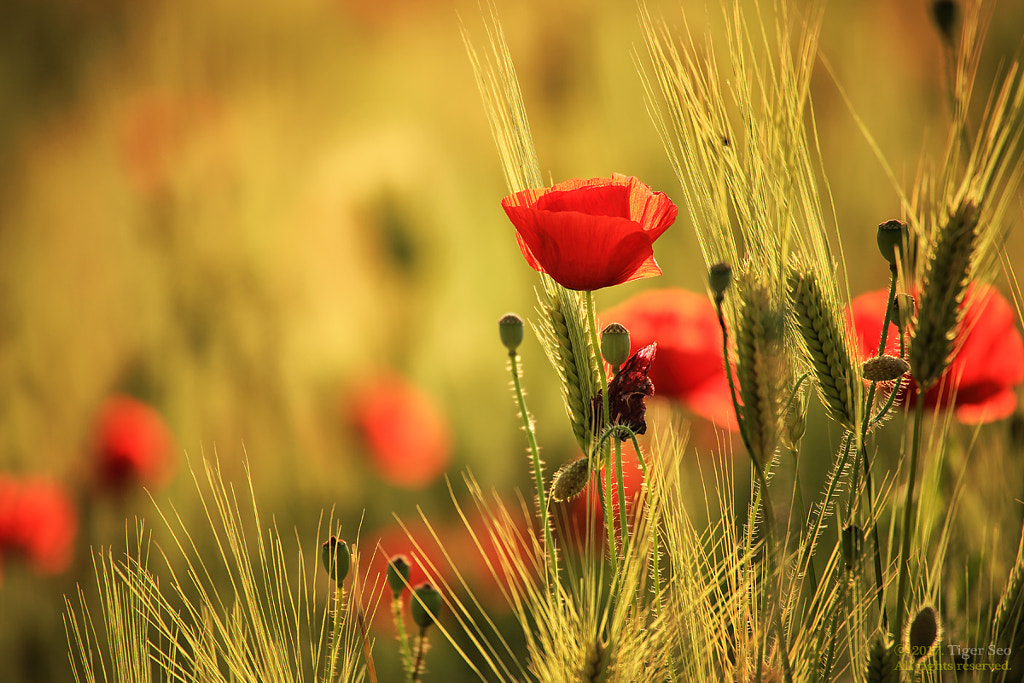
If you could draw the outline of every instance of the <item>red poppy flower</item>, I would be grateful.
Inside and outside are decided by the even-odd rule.
[[[448,424],[438,408],[428,395],[399,376],[386,376],[377,379],[354,394],[352,410],[355,423],[366,443],[372,463],[381,476],[392,485],[408,488],[419,488],[428,485],[444,472],[451,458],[452,441]]]
[[[634,177],[616,174],[610,179],[572,179],[541,190],[527,190],[504,198],[501,204],[516,230],[518,243],[529,265],[539,272],[547,274],[564,287],[575,290],[594,290],[639,279],[660,275],[661,271],[653,257],[653,242],[676,220],[677,208],[665,194],[653,191]]]
[[[692,412],[736,432],[737,424],[722,357],[721,332],[714,307],[706,297],[681,289],[673,288],[647,291],[631,298],[601,314],[602,321],[620,323],[630,331],[631,353],[656,341],[658,345],[657,356],[651,364],[649,375],[659,395],[679,402]]]
[[[173,448],[171,434],[163,419],[150,405],[129,396],[117,395],[106,400],[101,408],[96,426],[95,443],[96,467],[100,484],[104,489],[120,491],[139,483],[152,486],[162,483],[170,472]]]
[[[925,407],[939,409],[952,406],[959,421],[969,424],[982,424],[1005,418],[1012,414],[1017,404],[1016,388],[1024,381],[1024,346],[1014,311],[1007,301],[993,288],[981,285],[971,285],[964,303],[965,311],[956,343],[957,352],[943,377],[925,394]],[[855,327],[862,355],[865,359],[876,355],[888,294],[887,289],[864,294],[854,299],[848,313]],[[894,323],[889,329],[886,352],[898,356],[899,346],[898,331]],[[913,402],[917,389],[911,377],[905,393]]]
[[[76,510],[68,493],[56,483],[39,479],[32,479],[20,481],[0,475],[0,555],[19,555],[27,559],[34,569],[45,574],[56,574],[65,570],[70,564],[78,523]]]

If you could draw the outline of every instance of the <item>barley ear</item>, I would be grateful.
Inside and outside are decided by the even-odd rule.
[[[564,288],[543,275],[544,291],[538,295],[539,300],[540,320],[535,330],[549,360],[561,380],[563,392],[563,398],[573,433],[583,453],[590,453],[594,437],[591,428],[591,401],[598,392],[597,366],[589,334],[589,326],[582,297],[578,293]]]
[[[741,303],[735,334],[737,350],[737,377],[739,382],[744,426],[754,460],[763,468],[769,463],[776,449],[780,435],[784,388],[787,377],[783,341],[784,319],[778,305],[773,302],[768,286],[759,282],[748,282],[739,288]]]
[[[978,236],[978,208],[967,200],[961,201],[939,230],[924,273],[924,281],[918,301],[917,323],[912,332],[909,358],[913,377],[924,392],[944,373],[954,352],[957,329],[962,318],[962,304],[965,295]]]
[[[1016,559],[997,607],[993,621],[992,632],[992,640],[1002,645],[1009,645],[1024,638],[1024,528],[1022,528],[1022,536]]]
[[[606,645],[598,637],[591,644],[586,653],[586,658],[583,669],[581,673],[581,683],[598,683],[608,680],[608,671],[611,657],[612,656]]]
[[[867,669],[865,676],[866,683],[899,683],[899,658],[897,654],[884,638],[877,637],[872,640],[869,655]]]
[[[810,269],[793,269],[788,278],[790,298],[793,306],[795,322],[818,381],[819,396],[830,416],[852,432],[856,424],[857,393],[861,384],[859,365],[854,366],[851,360],[852,355],[845,326],[839,317],[836,305],[830,305],[824,295],[815,272]]]

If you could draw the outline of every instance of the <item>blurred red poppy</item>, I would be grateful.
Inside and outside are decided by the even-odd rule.
[[[925,395],[925,407],[937,409],[953,406],[957,420],[967,424],[982,424],[1009,417],[1017,406],[1016,388],[1024,381],[1024,346],[1013,308],[995,289],[982,285],[971,285],[963,305],[965,311],[956,342],[957,352],[945,374]],[[856,331],[862,358],[876,356],[888,295],[887,288],[861,295],[854,299],[848,312]],[[898,331],[894,323],[889,330],[886,352],[896,356],[899,352]],[[904,393],[913,402],[917,389],[911,377]]]
[[[172,464],[173,440],[169,430],[160,414],[148,404],[126,395],[116,395],[107,399],[100,409],[95,432],[95,451],[97,475],[101,487],[108,490],[123,491],[136,484],[152,486],[164,483],[171,470]]]
[[[523,191],[504,198],[501,204],[516,230],[518,244],[529,265],[539,272],[546,273],[566,288],[576,290],[594,290],[639,279],[660,275],[661,271],[653,256],[653,242],[676,220],[677,208],[665,194],[653,191],[634,177],[614,174],[612,178],[572,179],[544,189]]]
[[[24,557],[36,571],[46,574],[56,574],[65,571],[71,562],[78,523],[77,512],[67,491],[55,482],[38,479],[17,480],[0,474],[0,557],[11,555]]]
[[[671,288],[643,292],[602,313],[600,317],[606,323],[618,322],[630,331],[631,353],[657,342],[657,354],[650,366],[649,376],[659,395],[677,401],[691,411],[719,425],[737,431],[737,423],[723,363],[721,333],[714,307],[706,297],[681,289]]]
[[[450,462],[452,443],[449,427],[441,412],[429,396],[400,376],[381,376],[353,394],[351,409],[356,426],[366,443],[372,463],[382,478],[392,485],[408,488],[419,488],[429,485],[441,475]]]

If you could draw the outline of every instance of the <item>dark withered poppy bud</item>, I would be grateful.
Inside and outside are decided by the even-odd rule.
[[[725,292],[731,284],[732,274],[731,266],[723,262],[710,266],[708,278],[710,287],[715,297],[716,301],[721,301]]]
[[[654,386],[648,375],[651,363],[654,359],[657,345],[653,343],[639,350],[628,359],[620,371],[608,384],[610,424],[626,426],[636,434],[644,434],[646,430],[645,414],[646,410],[645,399],[654,395]],[[600,392],[592,399],[591,408],[595,434],[600,435],[604,427],[602,394]],[[629,436],[622,433],[619,437],[622,441],[628,440]]]
[[[351,553],[346,541],[337,539],[333,536],[323,543],[321,553],[322,563],[329,576],[338,583],[344,581],[350,569]]]
[[[411,570],[411,565],[408,559],[405,555],[396,555],[389,559],[387,570],[386,578],[393,595],[393,598],[397,600],[401,595],[407,586]]]

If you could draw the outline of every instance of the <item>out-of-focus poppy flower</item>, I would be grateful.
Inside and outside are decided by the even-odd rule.
[[[661,271],[653,256],[653,242],[676,220],[677,208],[665,194],[653,191],[634,177],[616,174],[610,179],[572,179],[544,189],[523,191],[504,198],[501,204],[515,228],[518,244],[529,265],[539,272],[546,273],[564,287],[575,290],[594,290],[639,279],[660,275]]]
[[[957,420],[967,424],[982,424],[1009,417],[1017,406],[1016,388],[1024,381],[1024,345],[1012,307],[995,289],[981,285],[971,285],[963,304],[965,309],[955,346],[957,350],[945,374],[925,395],[925,406],[934,410],[953,406]],[[848,312],[856,331],[862,357],[866,359],[876,355],[889,292],[884,289],[863,294],[854,299]],[[886,354],[899,355],[899,331],[892,323],[887,339]],[[904,394],[913,402],[917,392],[916,385],[910,377]]]
[[[596,548],[601,548],[607,540],[601,501],[605,497],[598,482],[608,485],[610,476],[612,487],[612,512],[618,528],[619,512],[619,501],[614,466],[609,474],[607,470],[602,470],[602,481],[596,476],[591,476],[586,488],[581,495],[562,503],[552,502],[553,514],[561,537],[578,547],[585,546],[588,528],[588,518],[590,532],[596,542]],[[630,524],[634,521],[637,510],[637,500],[641,493],[644,480],[641,466],[632,449],[624,449],[622,454],[623,464],[623,486],[626,503],[627,518]]]
[[[373,466],[389,484],[407,488],[419,488],[428,485],[444,472],[451,458],[452,441],[448,425],[441,412],[428,395],[401,377],[395,376],[383,376],[366,385],[353,395],[351,408],[356,426],[366,443]]]
[[[0,474],[0,556],[23,556],[35,570],[45,574],[56,574],[66,570],[71,561],[78,523],[77,513],[68,493],[57,483],[40,479],[16,480]]]
[[[646,430],[646,408],[645,399],[654,395],[655,386],[649,378],[648,373],[657,349],[657,343],[651,343],[631,355],[618,373],[608,384],[609,411],[611,415],[610,424],[626,426],[636,434],[644,434]],[[603,432],[603,395],[601,391],[592,400],[592,413],[595,417],[595,432]],[[620,435],[620,440],[625,441],[630,438],[625,435]]]
[[[714,307],[705,297],[682,289],[672,288],[643,292],[600,314],[603,322],[618,322],[629,330],[632,353],[656,341],[658,347],[657,356],[651,364],[649,375],[659,395],[678,402],[689,410],[719,425],[737,431],[737,424],[724,367],[720,329]]]
[[[152,486],[163,483],[171,471],[172,463],[173,441],[169,430],[159,413],[148,404],[126,395],[116,395],[107,399],[101,407],[97,421],[94,444],[97,476],[101,487],[108,490],[123,491],[136,484]]]

